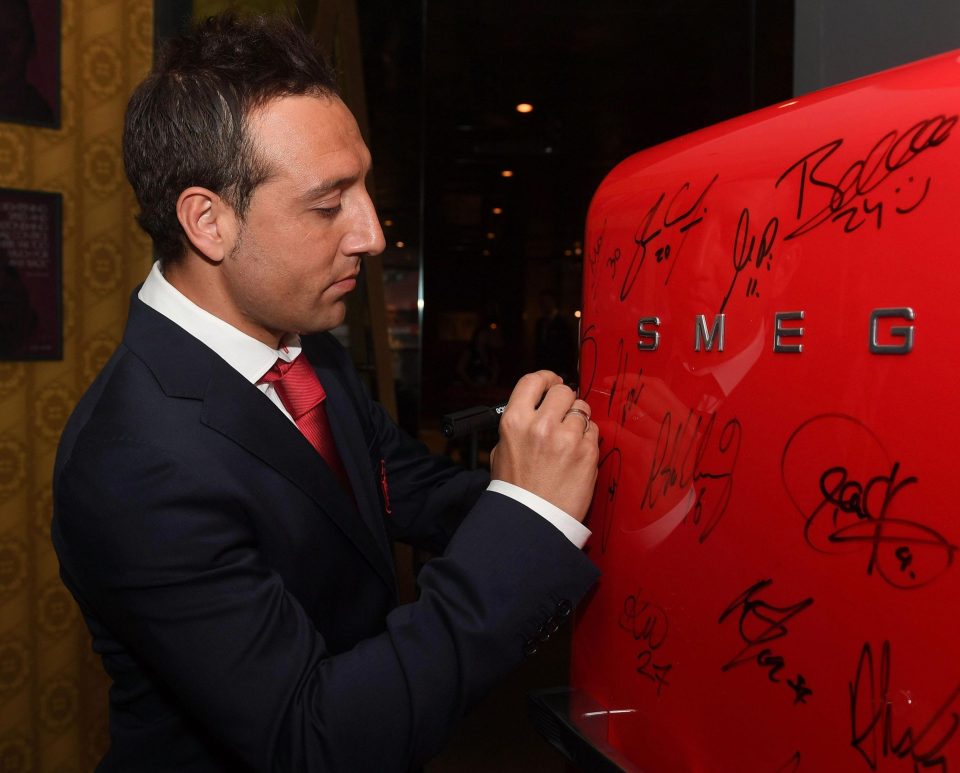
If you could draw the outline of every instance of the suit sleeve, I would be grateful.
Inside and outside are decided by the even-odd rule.
[[[282,771],[405,770],[435,754],[464,710],[521,661],[525,644],[566,614],[596,579],[597,569],[556,530],[519,503],[492,492],[480,494],[443,553],[419,574],[420,598],[389,613],[384,632],[341,654],[328,652],[324,637],[257,550],[257,537],[239,496],[205,476],[203,462],[120,436],[107,439],[81,438],[59,476],[54,534],[65,580],[88,613],[102,622],[156,684],[172,694],[184,711],[253,769]]]
[[[368,446],[375,452],[372,461],[385,516],[384,521],[389,537],[393,540],[428,548],[434,555],[442,552],[461,521],[489,484],[490,476],[487,470],[469,471],[452,463],[449,458],[429,453],[425,445],[411,437],[393,421],[382,406],[373,400],[352,365],[346,352],[334,338],[328,334],[314,341],[323,347],[319,356],[339,362],[338,376],[344,380],[345,391],[353,400]]]
[[[385,522],[391,539],[429,548],[434,554],[442,552],[464,517],[489,484],[490,476],[487,470],[468,471],[453,464],[446,458],[429,454],[422,444],[412,439],[390,419],[379,404],[371,403],[371,415],[376,431],[374,444],[380,451],[381,459],[378,477],[385,508],[389,509]]]

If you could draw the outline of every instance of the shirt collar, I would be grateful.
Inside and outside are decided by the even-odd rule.
[[[193,303],[166,280],[161,271],[159,262],[155,262],[137,296],[141,301],[172,321],[211,349],[250,382],[255,384],[272,367],[278,358],[288,361],[295,359],[301,352],[300,337],[295,334],[288,335],[283,341],[280,349],[276,349],[250,336]]]

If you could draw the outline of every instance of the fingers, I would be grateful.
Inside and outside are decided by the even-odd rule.
[[[541,370],[524,376],[519,380],[508,401],[507,410],[513,409],[514,411],[525,410],[531,411],[536,410],[546,392],[556,385],[562,385],[562,380],[557,374],[546,370]]]
[[[565,414],[572,406],[576,399],[574,391],[565,385],[561,383],[550,387],[543,399],[543,401],[539,409],[540,414],[549,420],[558,422],[563,420]]]
[[[590,428],[591,422],[589,405],[584,400],[576,399],[566,411],[561,422],[566,426],[573,426],[578,429],[581,429],[584,436]],[[582,428],[578,425],[578,420],[582,421],[583,424]]]
[[[527,415],[535,415],[540,421],[552,423],[564,422],[568,415],[580,415],[587,426],[590,422],[590,408],[586,402],[577,398],[575,392],[563,383],[558,374],[543,370],[525,376],[519,381],[509,399],[505,413],[512,411],[514,420],[521,411]]]
[[[597,475],[599,429],[591,419],[589,405],[582,400],[553,373],[541,371],[524,377],[515,389],[500,422],[500,442],[491,466],[494,477],[515,484],[543,498],[578,520],[583,520],[588,509]]]

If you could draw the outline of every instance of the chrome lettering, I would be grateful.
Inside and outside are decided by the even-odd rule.
[[[658,328],[660,324],[660,318],[656,316],[639,318],[637,325],[637,332],[640,339],[637,343],[637,348],[642,351],[653,351],[659,349],[660,335],[659,330],[648,330],[647,326]]]
[[[706,325],[706,315],[701,314],[696,316],[694,341],[695,347],[695,351],[701,351],[701,343],[705,344],[705,351],[711,351],[715,338],[717,341],[717,351],[722,352],[724,349],[725,317],[725,313],[719,313],[715,318],[711,332],[708,335]]]
[[[915,328],[913,324],[891,326],[885,337],[892,340],[881,341],[880,321],[886,319],[902,320],[911,324],[915,319],[915,311],[910,307],[886,307],[873,309],[870,314],[869,329],[869,353],[874,354],[907,354],[913,351],[915,340]],[[793,327],[787,323],[803,321],[805,317],[805,310],[774,312],[773,349],[775,353],[803,353],[804,344],[795,340],[804,337],[805,328],[801,326]],[[707,314],[697,314],[694,319],[694,351],[724,351],[726,314],[720,313],[713,318],[712,326],[708,331]],[[637,349],[641,351],[657,351],[661,342],[661,318],[657,316],[644,316],[637,320]]]
[[[878,339],[879,320],[883,318],[890,318],[901,319],[912,322],[915,318],[915,314],[912,308],[906,307],[895,307],[891,308],[879,308],[872,311],[870,317],[870,337],[869,344],[870,352],[874,354],[906,354],[912,351],[914,343],[914,325],[892,327],[890,331],[892,336],[902,339],[901,343],[891,343],[881,344]]]
[[[804,320],[804,311],[800,311],[778,312],[774,314],[775,319],[774,342],[773,351],[777,353],[801,353],[803,349],[803,344],[787,344],[782,342],[781,338],[794,338],[801,337],[804,332],[804,327],[794,328],[783,328],[782,322]]]

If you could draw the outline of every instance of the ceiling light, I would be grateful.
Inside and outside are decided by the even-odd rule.
[[[495,215],[499,215],[503,212],[502,208],[498,207],[493,207],[491,212]]]
[[[397,241],[399,242],[396,242],[396,247],[401,249],[405,247],[405,242],[401,241]]]
[[[534,109],[532,104],[523,102],[516,105],[517,112],[526,114],[527,113],[531,113]]]
[[[501,171],[501,176],[505,178],[509,178],[513,176],[514,174],[515,173],[511,170],[507,169]]]
[[[383,225],[387,227],[389,227],[393,225],[393,220],[389,219],[387,219],[383,221]]]

